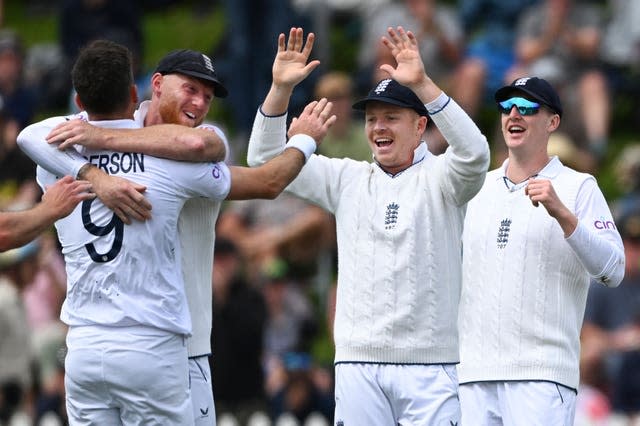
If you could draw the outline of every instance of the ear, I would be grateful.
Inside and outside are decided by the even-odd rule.
[[[159,73],[154,73],[151,78],[151,86],[152,94],[156,96],[160,93],[163,79],[163,75]]]
[[[426,130],[427,125],[428,121],[428,117],[424,116],[419,116],[419,118],[417,122],[417,132],[418,130],[420,136],[422,136]]]
[[[74,101],[76,105],[79,109],[80,111],[84,111],[85,109],[83,105],[81,100],[80,99],[79,95],[76,93],[74,97]]]
[[[550,116],[550,120],[548,122],[548,129],[549,133],[553,132],[559,127],[560,123],[561,120],[559,115],[554,113],[554,114]]]

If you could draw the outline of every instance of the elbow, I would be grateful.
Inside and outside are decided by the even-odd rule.
[[[200,161],[213,160],[213,158],[210,158],[211,154],[207,149],[207,145],[205,139],[200,137],[194,137],[189,139],[186,143],[188,152],[190,152],[193,157],[192,159]]]
[[[265,186],[264,194],[264,198],[267,199],[272,200],[278,197],[284,190],[286,186],[281,185],[277,183],[270,183]]]
[[[226,153],[226,148],[224,144],[219,138],[215,137],[215,133],[210,131],[204,131],[202,132],[193,133],[183,135],[182,145],[184,145],[188,154],[187,161],[208,161],[217,162],[224,161]]]
[[[623,256],[615,265],[610,271],[604,273],[598,277],[596,277],[596,281],[607,287],[612,288],[618,287],[621,283],[624,277],[625,273],[625,261]]]

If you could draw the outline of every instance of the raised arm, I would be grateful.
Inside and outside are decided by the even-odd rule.
[[[279,154],[284,150],[287,135],[286,128],[286,115],[291,95],[295,86],[303,80],[319,65],[319,61],[315,60],[307,63],[313,44],[315,36],[312,32],[307,36],[307,40],[303,47],[303,28],[291,28],[288,41],[285,45],[285,34],[280,34],[278,40],[278,49],[272,69],[272,84],[264,102],[256,114],[248,146],[247,159],[249,165],[253,167],[264,163]]]
[[[221,137],[212,128],[190,128],[175,124],[161,124],[138,129],[112,129],[96,127],[83,120],[78,119],[65,122],[58,125],[49,133],[46,139],[49,144],[56,143],[59,149],[64,150],[75,145],[80,145],[93,149],[103,149],[124,152],[139,152],[158,157],[184,161],[210,161],[217,162],[225,160],[226,148]]]
[[[29,210],[14,212],[0,212],[0,252],[25,245],[43,232],[57,220],[70,214],[79,202],[94,198],[95,194],[88,192],[91,188],[91,184],[86,181],[78,181],[69,176],[65,176],[47,189],[42,198],[41,202]]]

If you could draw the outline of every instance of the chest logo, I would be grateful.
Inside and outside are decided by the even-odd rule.
[[[393,202],[388,204],[386,209],[385,218],[385,229],[394,229],[396,225],[398,219],[398,215],[399,205]]]
[[[512,220],[507,218],[502,220],[498,229],[497,238],[497,248],[501,249],[505,248],[508,242],[509,235],[510,231],[510,227]]]

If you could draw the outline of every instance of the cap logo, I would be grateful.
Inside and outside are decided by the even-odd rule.
[[[513,84],[515,86],[526,86],[527,82],[530,78],[531,77],[523,77],[525,78],[520,78],[516,80]]]
[[[206,55],[205,54],[201,54],[202,58],[204,62],[204,66],[211,72],[215,72],[214,71],[211,59]]]
[[[374,92],[379,95],[380,93],[384,92],[389,84],[392,80],[390,79],[385,79],[380,82],[375,89]]]

